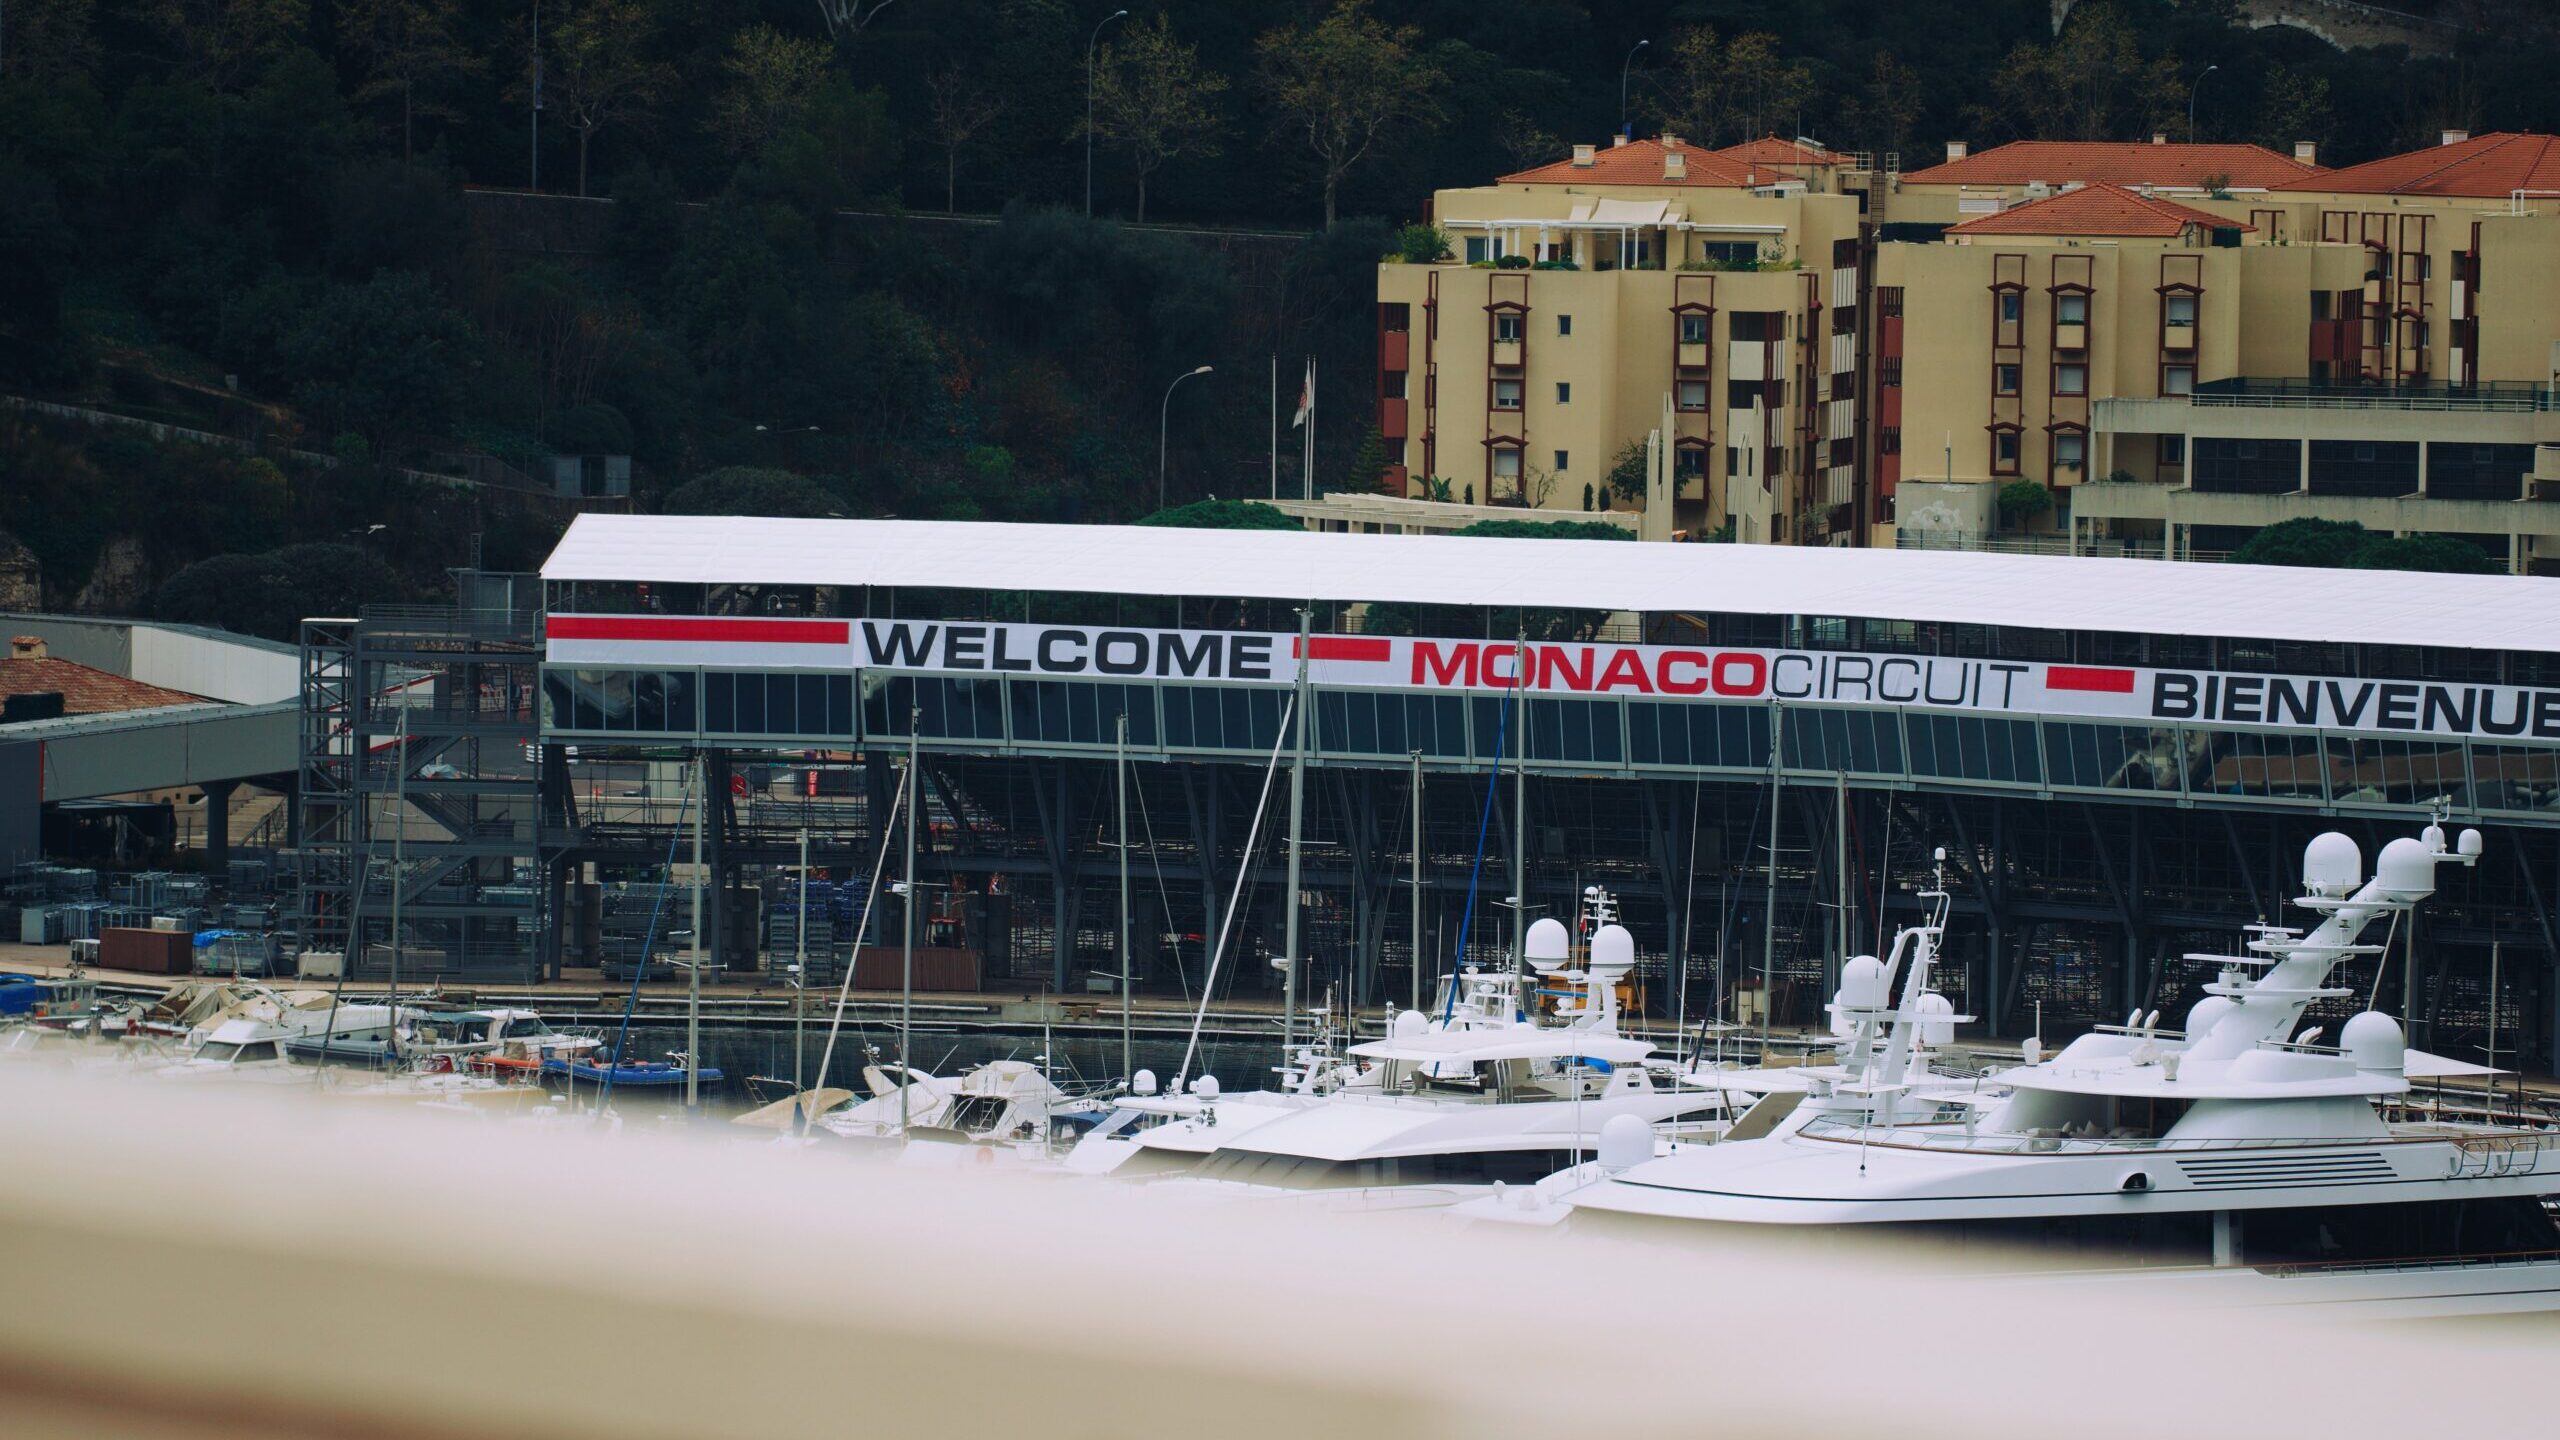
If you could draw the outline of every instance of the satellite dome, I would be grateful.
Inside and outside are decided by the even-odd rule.
[[[1143,1068],[1136,1071],[1132,1077],[1131,1084],[1132,1093],[1142,1096],[1154,1096],[1157,1092],[1159,1083],[1156,1075],[1152,1070]]]
[[[2312,894],[2335,897],[2352,893],[2364,880],[2360,848],[2352,838],[2342,833],[2331,831],[2315,836],[2306,846],[2303,863],[2304,884]]]
[[[1882,1008],[1889,1003],[1887,971],[1882,962],[1871,955],[1859,955],[1843,964],[1837,1000],[1844,1007],[1869,1009]]]
[[[1597,1149],[1598,1164],[1605,1170],[1622,1171],[1653,1159],[1654,1145],[1652,1132],[1642,1119],[1630,1114],[1621,1114],[1610,1118],[1601,1128]]]
[[[2200,1040],[2216,1026],[2228,1014],[2238,1009],[2237,1003],[2226,996],[2208,995],[2198,1001],[2188,1012],[2184,1024],[2184,1033],[2190,1041]]]
[[[1920,1018],[1919,1041],[1922,1045],[1941,1046],[1951,1044],[1954,1039],[1953,1005],[1944,995],[1929,991],[1919,997],[1915,1007]]]
[[[1550,972],[1564,968],[1568,961],[1570,934],[1563,923],[1551,917],[1532,922],[1523,941],[1525,958],[1531,966],[1543,972]]]
[[[1635,945],[1631,933],[1621,926],[1611,924],[1601,926],[1593,937],[1588,964],[1590,971],[1622,974],[1633,969],[1636,963]]]
[[[2398,1074],[2404,1070],[2406,1055],[2405,1037],[2398,1024],[2386,1014],[2370,1010],[2353,1015],[2345,1024],[2340,1034],[2341,1048],[2358,1071]]]
[[[1392,1036],[1398,1039],[1408,1039],[1425,1033],[1429,1027],[1429,1020],[1421,1012],[1408,1009],[1398,1013],[1393,1023]]]
[[[1191,1090],[1193,1094],[1205,1100],[1214,1100],[1220,1093],[1219,1083],[1214,1075],[1205,1074],[1192,1081]]]
[[[2377,878],[2387,899],[2405,902],[2421,900],[2432,894],[2435,888],[2435,863],[2430,845],[2414,837],[2401,837],[2386,843],[2378,857]]]

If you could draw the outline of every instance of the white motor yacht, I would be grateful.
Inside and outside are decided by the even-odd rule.
[[[1560,922],[1541,919],[1525,936],[1526,955],[1544,976],[1576,990],[1558,1025],[1536,1025],[1514,1013],[1507,1024],[1437,1030],[1417,1011],[1400,1014],[1388,1038],[1351,1047],[1348,1054],[1368,1066],[1357,1082],[1222,1144],[1192,1175],[1164,1183],[1264,1194],[1321,1193],[1330,1205],[1367,1209],[1433,1208],[1459,1203],[1498,1184],[1530,1184],[1593,1153],[1604,1124],[1628,1115],[1647,1125],[1710,1132],[1727,1121],[1726,1103],[1714,1092],[1659,1081],[1647,1066],[1650,1044],[1617,1033],[1616,981],[1634,967],[1634,940],[1624,928],[1611,923],[1596,930],[1584,969],[1570,969],[1568,932]]]
[[[2371,1008],[2351,1016],[2333,1047],[2296,1028],[2310,1003],[2353,995],[2328,983],[2341,962],[2386,952],[2361,938],[2375,923],[2406,913],[2434,892],[2439,867],[2474,863],[2482,847],[2476,830],[2450,845],[2440,822],[2385,846],[2369,879],[2352,839],[2328,832],[2307,846],[2300,906],[2321,918],[2311,930],[2256,925],[2244,954],[2191,956],[2219,970],[2179,1031],[2160,1028],[2156,1012],[2090,1033],[1997,1077],[2007,1096],[1977,1103],[1939,1083],[1915,1090],[1909,1060],[1925,1033],[1950,1021],[1922,1006],[1946,911],[1942,882],[1932,923],[1902,932],[1887,962],[1861,956],[1845,965],[1836,1011],[1853,1030],[1851,1071],[1815,1081],[1798,1109],[1763,1138],[1692,1147],[1601,1177],[1561,1198],[1582,1225],[1669,1237],[1698,1225],[1757,1225],[1910,1232],[1988,1248],[1995,1267],[2025,1253],[2072,1270],[2138,1269],[2146,1284],[2187,1284],[2223,1303],[2332,1303],[2394,1315],[2560,1308],[2560,1234],[2541,1198],[2560,1188],[2560,1134],[2541,1128],[2394,1118],[2412,1080],[2465,1067],[2407,1048],[2398,1023]],[[1903,999],[1887,1003],[1898,970]]]

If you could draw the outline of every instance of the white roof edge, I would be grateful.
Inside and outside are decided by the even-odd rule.
[[[2560,653],[2560,579],[2309,569],[2132,559],[1935,551],[965,522],[584,514],[576,518],[541,570],[545,581],[871,586],[1701,613],[1832,616],[2047,629]]]

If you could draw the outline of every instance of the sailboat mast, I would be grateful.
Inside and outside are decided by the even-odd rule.
[[[699,1008],[703,955],[704,895],[703,879],[704,815],[708,805],[708,795],[699,788],[708,784],[703,752],[695,751],[692,778],[700,798],[694,807],[691,835],[691,927],[688,970],[689,977],[686,1054],[686,1106],[689,1114],[699,1112],[700,1043]]]
[[[1769,763],[1770,785],[1770,821],[1767,845],[1764,900],[1762,1026],[1764,1043],[1772,1033],[1774,1024],[1774,971],[1776,876],[1780,815],[1783,794],[1781,776],[1781,746],[1783,731],[1783,702],[1772,702],[1772,739]]]
[[[1295,1026],[1302,961],[1300,954],[1301,926],[1300,914],[1308,689],[1312,610],[1303,606],[1298,610],[1299,628],[1297,644],[1296,703],[1293,709],[1293,754],[1290,783],[1290,806],[1288,826],[1284,934],[1284,1039],[1282,1065],[1287,1067],[1295,1053]]]
[[[1411,1009],[1419,1011],[1424,949],[1422,903],[1423,805],[1421,752],[1417,749],[1410,752],[1410,798],[1412,811],[1410,969]]]
[[[389,1001],[387,1008],[386,1054],[395,1068],[399,1058],[398,1032],[399,1028],[400,970],[403,891],[405,887],[406,777],[410,763],[409,740],[409,690],[403,686],[396,744],[393,813],[394,835],[388,965]],[[324,1035],[322,1053],[325,1060],[333,1037]]]
[[[911,1037],[916,891],[917,770],[920,742],[920,707],[911,706],[909,750],[905,777],[907,814],[904,844],[902,927],[902,979],[899,1025],[899,1053],[900,1137],[906,1139],[913,1074],[911,1067]]]
[[[1133,991],[1129,937],[1130,909],[1127,818],[1127,767],[1128,717],[1125,711],[1118,716],[1116,735],[1116,783],[1117,797],[1119,909],[1118,940],[1123,1052],[1122,1076],[1125,1082],[1135,1075],[1132,1009]]]
[[[1525,933],[1528,904],[1525,892],[1526,800],[1526,761],[1530,740],[1527,692],[1529,679],[1524,625],[1515,639],[1514,700],[1518,715],[1519,742],[1514,746],[1514,791],[1511,869],[1512,924],[1512,961],[1523,1002],[1529,997],[1525,954]]]

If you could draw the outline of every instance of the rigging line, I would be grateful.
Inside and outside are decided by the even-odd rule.
[[[1196,1051],[1210,998],[1214,992],[1217,968],[1231,934],[1267,808],[1282,748],[1288,740],[1297,698],[1293,691],[1284,707],[1268,761],[1260,798],[1249,830],[1235,886],[1209,964],[1183,1059],[1175,1077],[1174,1094],[1180,1094]]]
[[[878,854],[866,894],[864,909],[855,931],[822,1051],[821,1063],[816,1072],[818,1087],[823,1088],[849,1000],[849,994],[859,956],[880,891],[881,882],[890,849],[887,838],[899,822],[910,786],[902,780],[890,811],[875,833],[879,839]],[[902,1072],[901,1085],[907,1083],[907,1078]]]
[[[1169,889],[1162,874],[1160,857],[1152,833],[1152,827],[1144,796],[1144,785],[1143,781],[1135,787],[1151,868],[1155,876],[1163,914],[1169,926],[1172,916],[1172,903]],[[1191,1000],[1187,972],[1182,963],[1180,946],[1175,947],[1175,968],[1185,1001]]]
[[[1507,739],[1507,724],[1512,702],[1518,691],[1518,679],[1516,675],[1514,685],[1506,691],[1498,715],[1496,745],[1488,775],[1485,796],[1480,812],[1479,836],[1471,866],[1469,883],[1457,947],[1452,957],[1451,976],[1463,966],[1467,940],[1476,903],[1487,835]],[[1443,1027],[1452,1020],[1457,986],[1452,982],[1444,999]],[[1525,896],[1513,896],[1513,904],[1524,907],[1514,913],[1525,918]],[[1514,816],[1514,826],[1525,824],[1525,816]]]
[[[661,869],[662,880],[652,907],[650,922],[634,970],[633,980],[613,1048],[606,1058],[605,1076],[598,1102],[597,1114],[600,1122],[608,1106],[616,1074],[625,1062],[624,1051],[641,985],[650,968],[658,927],[668,894],[672,888],[671,873],[677,847],[684,836],[696,800],[696,784],[703,767],[696,765],[688,767],[686,785]],[[564,1057],[564,1066],[575,1066],[574,1055]],[[698,1058],[688,1056],[688,1063],[698,1068]]]
[[[2377,968],[2372,989],[2368,999],[2368,1010],[2377,1009],[2379,989],[2390,967],[2391,947],[2396,937],[2403,911],[2395,909],[2381,950],[2375,958]]]
[[[1703,781],[1693,781],[1693,810],[1691,824],[1685,845],[1687,874],[1680,932],[1681,940],[1679,959],[1680,971],[1675,992],[1674,1037],[1685,1038],[1686,993],[1689,985],[1691,956],[1694,946],[1694,906],[1696,870],[1696,837],[1702,814]]]

